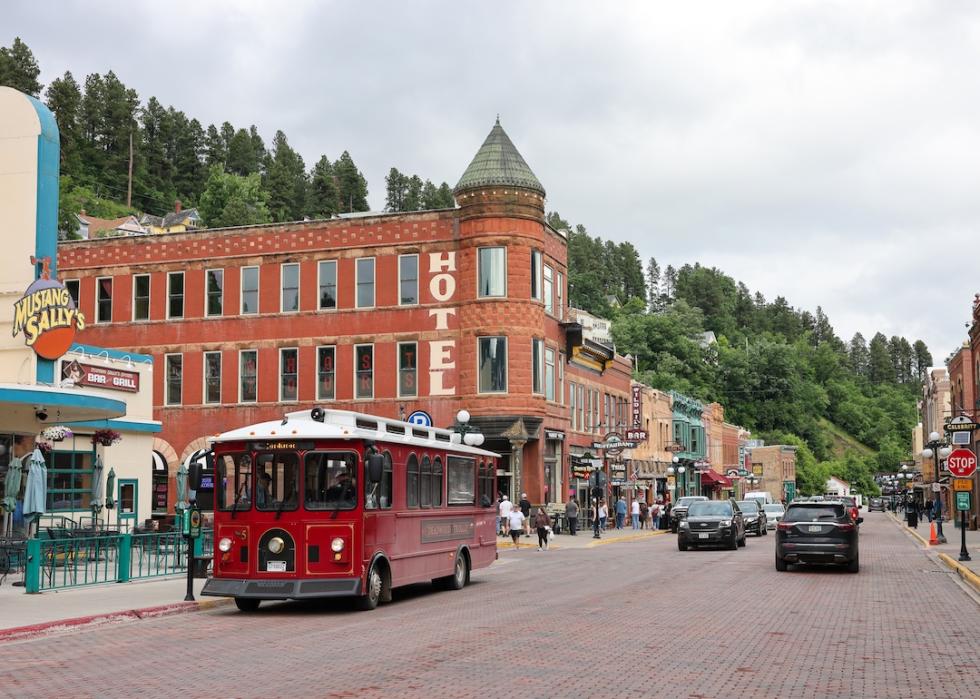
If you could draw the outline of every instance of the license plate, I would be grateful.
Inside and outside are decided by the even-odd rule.
[[[286,561],[267,561],[267,572],[286,572],[287,568]]]
[[[707,539],[709,538],[709,534],[707,533],[699,533],[699,539]]]
[[[823,529],[823,527],[819,525],[812,525],[808,527],[808,531],[811,532],[821,532]]]

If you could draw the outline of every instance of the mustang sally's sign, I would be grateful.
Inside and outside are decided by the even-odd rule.
[[[42,358],[54,360],[61,356],[70,348],[77,330],[83,329],[85,325],[84,317],[77,309],[68,289],[56,279],[50,279],[49,258],[38,260],[32,257],[32,264],[42,263],[42,274],[26,291],[23,297],[14,304],[13,336],[23,333],[26,345]]]

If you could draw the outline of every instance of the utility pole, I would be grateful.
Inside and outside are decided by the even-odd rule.
[[[133,158],[133,130],[131,125],[129,137],[129,153],[128,176],[127,199],[126,203],[128,209],[131,207],[132,182]]]

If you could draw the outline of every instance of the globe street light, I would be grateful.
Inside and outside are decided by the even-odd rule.
[[[929,434],[929,439],[921,453],[924,458],[934,458],[935,469],[934,488],[934,519],[937,525],[937,539],[939,543],[947,543],[942,530],[942,515],[941,492],[939,466],[941,458],[947,458],[952,450],[941,440],[938,432],[934,431]]]
[[[470,413],[464,409],[460,409],[456,415],[456,422],[453,426],[454,433],[452,440],[455,444],[461,442],[469,446],[477,447],[482,445],[485,441],[485,437],[478,429],[469,424],[471,417]]]

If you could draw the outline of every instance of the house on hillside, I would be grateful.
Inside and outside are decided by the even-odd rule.
[[[134,235],[141,235],[147,232],[135,216],[130,215],[114,219],[104,219],[89,215],[84,209],[75,216],[78,224],[75,233],[81,239],[90,239],[104,237]]]
[[[161,217],[149,214],[145,214],[141,217],[139,222],[152,234],[179,233],[197,230],[205,227],[197,208],[183,209],[181,201],[177,200],[175,204],[175,210]]]
[[[825,486],[825,494],[837,496],[851,496],[851,488],[849,482],[837,477],[831,476],[828,480]]]

